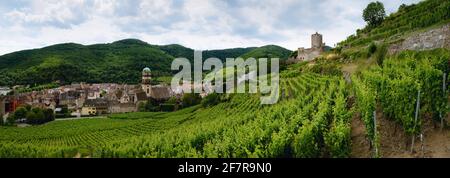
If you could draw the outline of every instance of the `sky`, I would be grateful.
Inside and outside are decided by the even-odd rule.
[[[109,43],[128,38],[136,38],[151,44],[178,44],[195,49],[200,50],[261,46],[271,44],[278,45],[294,51],[299,47],[310,47],[310,35],[316,32],[323,34],[323,40],[328,46],[333,46],[355,32],[357,28],[362,28],[366,25],[362,18],[362,10],[373,0],[191,0],[187,1],[177,0],[13,0],[0,0],[0,55],[20,50],[39,48],[55,44],[71,42],[85,44]],[[384,4],[387,14],[395,12],[401,4],[410,4],[419,2],[419,0],[379,0]]]

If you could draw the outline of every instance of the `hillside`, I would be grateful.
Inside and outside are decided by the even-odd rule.
[[[140,71],[146,66],[151,67],[155,75],[166,75],[170,74],[170,65],[173,57],[156,48],[138,40],[123,40],[108,44],[98,44],[85,46],[71,43],[54,45],[40,49],[36,49],[16,52],[0,56],[0,69],[2,77],[0,81],[0,85],[6,85],[43,83],[47,83],[58,80],[63,83],[80,82],[100,82],[135,83],[139,81]]]
[[[281,60],[286,60],[292,52],[292,51],[289,50],[279,46],[273,45],[267,45],[252,50],[239,57],[241,57],[245,59],[252,57],[257,59],[260,58],[269,58],[267,59],[274,58],[278,58]]]
[[[134,39],[126,39],[107,44],[84,45],[72,43],[59,44],[37,49],[20,51],[0,56],[0,86],[9,85],[9,86],[21,84],[43,84],[58,81],[65,83],[79,82],[98,83],[138,83],[140,80],[140,71],[147,66],[152,69],[152,74],[156,77],[170,76],[172,73],[170,66],[173,59],[177,57],[186,57],[193,61],[193,49],[176,44],[170,45],[152,45],[142,41]],[[246,54],[253,57],[264,56],[285,56],[287,50],[280,47],[275,48],[266,46],[259,48],[252,47],[248,48],[238,48],[204,51],[203,58],[216,57],[223,60],[227,57],[235,58]]]
[[[209,50],[204,50],[202,54],[203,60],[207,59],[211,57],[215,57],[220,59],[224,62],[226,58],[236,58],[257,48],[255,47],[249,47],[247,48],[233,48],[229,49]],[[172,45],[155,46],[157,47],[168,54],[175,57],[185,57],[191,61],[193,61],[194,56],[193,55],[194,49],[193,49],[176,44],[170,44]]]
[[[400,6],[397,12],[393,13],[386,17],[382,24],[374,28],[367,26],[362,29],[358,29],[355,34],[350,36],[345,40],[339,43],[338,46],[350,50],[360,50],[361,47],[365,47],[374,42],[392,44],[401,41],[413,33],[424,31],[428,29],[441,26],[450,22],[450,1],[446,0],[429,0],[425,1],[421,1],[419,4],[405,5]]]

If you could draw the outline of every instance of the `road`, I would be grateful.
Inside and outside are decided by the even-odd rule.
[[[103,119],[107,117],[105,116],[96,116],[94,117],[79,117],[67,118],[55,119],[55,121],[59,121],[72,120],[87,119]]]

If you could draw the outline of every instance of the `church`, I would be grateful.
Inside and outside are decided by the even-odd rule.
[[[151,72],[150,68],[146,67],[142,70],[142,76],[141,87],[142,89],[145,93],[147,97],[153,99],[157,101],[162,101],[167,100],[173,96],[174,96],[174,92],[171,90],[170,86],[164,85],[152,85],[151,80]]]

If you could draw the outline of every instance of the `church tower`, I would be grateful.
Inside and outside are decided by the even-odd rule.
[[[151,70],[147,67],[143,69],[142,74],[142,81],[141,85],[144,92],[146,93],[147,97],[150,97],[151,95],[152,90],[151,85]]]

